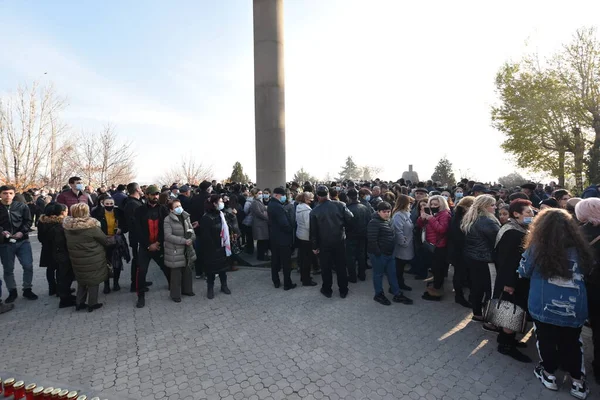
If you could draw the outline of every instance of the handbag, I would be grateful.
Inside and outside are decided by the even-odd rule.
[[[503,291],[499,298],[489,300],[485,308],[484,317],[485,322],[520,333],[524,333],[525,331],[527,321],[526,316],[526,311],[521,307],[507,300],[502,301]]]

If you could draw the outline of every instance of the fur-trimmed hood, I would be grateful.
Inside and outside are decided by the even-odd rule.
[[[78,218],[70,217],[66,217],[63,222],[63,228],[66,230],[72,230],[70,231],[88,229],[101,226],[99,221],[92,217]]]
[[[62,224],[65,218],[64,216],[50,216],[42,215],[40,219],[40,223],[55,224]]]

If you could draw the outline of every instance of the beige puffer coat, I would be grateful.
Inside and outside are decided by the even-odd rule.
[[[196,238],[190,219],[190,215],[184,211],[181,216],[183,220],[183,223],[177,215],[172,212],[164,219],[164,262],[166,267],[171,268],[182,268],[192,264],[196,259],[193,243],[190,247],[185,245],[186,239],[185,233],[188,232],[188,236],[194,243]],[[186,259],[186,250],[189,256]]]

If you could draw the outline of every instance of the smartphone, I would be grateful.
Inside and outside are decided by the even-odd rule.
[[[425,213],[428,214],[432,215],[431,209],[429,207],[425,207],[424,210]]]

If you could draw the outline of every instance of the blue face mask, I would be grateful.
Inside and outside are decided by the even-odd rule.
[[[226,205],[222,202],[221,202],[219,203],[218,204],[218,210],[223,210],[225,206]]]
[[[80,184],[76,184],[76,188],[78,191],[82,191],[84,190],[84,186],[81,182]]]
[[[269,200],[270,195],[268,194],[263,194],[263,199],[267,200],[268,198]]]
[[[365,200],[368,201],[372,200],[371,199],[371,195],[367,195],[366,197],[365,195]]]
[[[281,203],[285,203],[287,199],[287,198],[284,194],[282,197],[281,195],[280,201]]]
[[[528,225],[532,223],[533,219],[533,217],[524,217],[523,222],[526,225]]]
[[[184,211],[182,207],[181,206],[174,208],[174,213],[177,215],[181,215],[183,212]]]
[[[458,199],[459,199],[463,197],[463,193],[462,192],[459,192],[455,193],[455,198]]]

